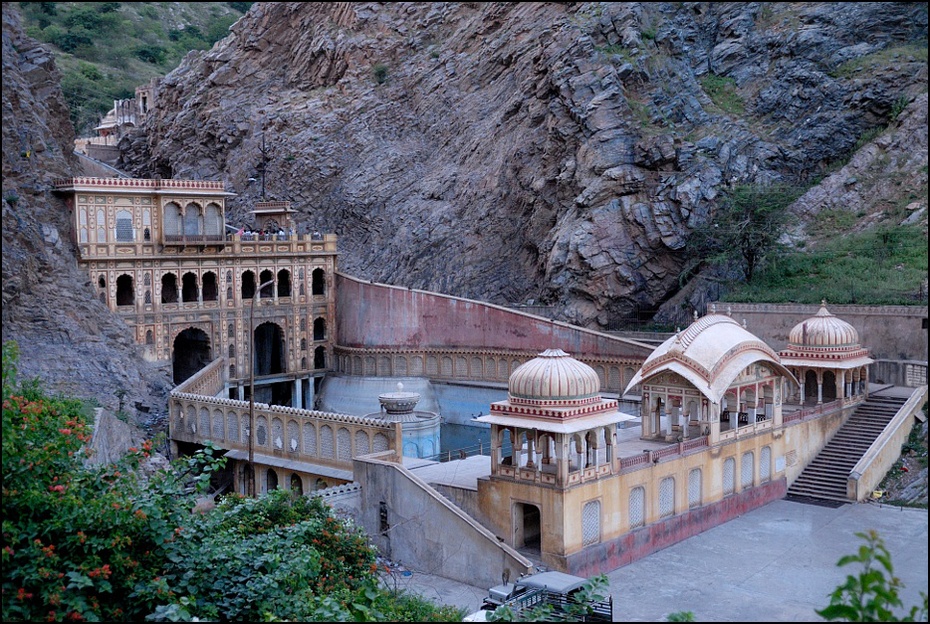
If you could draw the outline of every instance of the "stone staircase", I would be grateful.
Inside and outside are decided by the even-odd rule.
[[[788,489],[786,498],[814,502],[853,503],[847,496],[847,484],[849,473],[905,402],[906,398],[893,396],[871,395],[867,401],[860,405],[824,448],[802,472]]]

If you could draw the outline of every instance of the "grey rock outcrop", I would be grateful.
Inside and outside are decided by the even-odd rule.
[[[271,154],[265,184],[268,196],[294,201],[302,227],[339,233],[341,269],[359,277],[502,303],[549,305],[555,317],[586,326],[607,327],[642,310],[653,311],[675,293],[689,231],[710,216],[730,184],[778,182],[806,185],[852,151],[863,132],[888,123],[902,97],[910,101],[927,90],[926,62],[912,51],[926,42],[927,5],[899,3],[257,3],[210,52],[192,53],[158,85],[155,111],[141,132],[122,141],[123,166],[137,175],[220,178],[240,196],[232,203],[234,216],[244,221],[262,186],[256,179],[263,136]]]
[[[18,365],[20,379],[40,378],[49,392],[91,399],[114,412],[121,409],[135,419],[148,420],[164,407],[171,380],[167,372],[144,362],[133,340],[131,330],[97,300],[87,274],[78,268],[72,241],[69,208],[51,192],[54,179],[75,175],[74,133],[61,92],[59,74],[50,51],[24,35],[17,12],[3,2],[3,88],[2,317],[3,341],[16,341],[20,353]]]

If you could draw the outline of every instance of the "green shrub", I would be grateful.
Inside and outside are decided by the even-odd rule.
[[[732,78],[710,74],[706,74],[699,79],[701,86],[714,103],[724,112],[736,115],[742,115],[745,111],[745,105],[743,100],[737,91],[736,81]]]
[[[158,46],[139,46],[134,51],[134,55],[143,62],[150,63],[154,65],[159,65],[164,62],[167,54],[165,48]]]
[[[79,400],[47,397],[37,380],[17,380],[18,347],[11,341],[3,344],[2,443],[3,522],[2,527],[2,621],[354,621],[461,621],[462,610],[439,607],[403,594],[392,594],[379,587],[374,552],[359,529],[336,518],[323,501],[278,490],[255,500],[229,495],[211,513],[192,513],[198,497],[206,492],[212,476],[225,462],[209,442],[202,452],[173,461],[170,468],[142,478],[139,469],[154,447],[150,440],[114,464],[93,468],[83,465],[91,432],[85,407]]]
[[[382,63],[378,63],[372,67],[373,76],[378,84],[383,84],[387,80],[388,74],[388,66]]]

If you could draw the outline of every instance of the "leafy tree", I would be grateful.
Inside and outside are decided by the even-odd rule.
[[[836,588],[830,596],[830,605],[815,612],[825,619],[857,622],[928,621],[928,594],[921,592],[923,606],[912,606],[902,618],[897,615],[904,607],[898,592],[905,586],[894,574],[890,554],[883,541],[873,529],[868,532],[855,534],[865,541],[856,554],[842,557],[837,564],[838,568],[853,563],[861,563],[864,569],[857,575],[848,575],[845,582]]]
[[[694,230],[689,240],[690,258],[683,276],[684,280],[702,267],[710,265],[729,267],[736,266],[744,279],[749,282],[768,257],[781,249],[778,242],[785,230],[789,216],[786,208],[801,195],[801,190],[793,186],[777,185],[765,187],[749,185],[742,185],[733,188],[722,204],[714,218]]]
[[[359,529],[337,518],[321,499],[298,496],[283,490],[252,500],[229,495],[212,512],[195,513],[197,500],[208,488],[212,474],[225,463],[210,445],[197,455],[174,461],[168,470],[142,470],[153,446],[148,441],[115,464],[95,468],[84,466],[91,432],[80,401],[46,396],[36,381],[19,383],[16,377],[18,350],[14,342],[3,344],[2,474],[4,515],[2,525],[2,621],[191,621],[196,619],[259,621],[461,621],[462,610],[434,605],[414,596],[393,594],[380,587],[373,549]]]

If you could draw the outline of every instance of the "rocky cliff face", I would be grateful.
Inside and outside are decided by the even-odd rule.
[[[232,204],[233,219],[245,220],[259,193],[262,138],[268,150],[267,196],[294,201],[302,227],[340,233],[341,269],[360,277],[503,303],[529,301],[552,306],[555,316],[583,325],[603,327],[637,309],[654,309],[676,291],[680,257],[690,228],[709,216],[729,184],[772,181],[804,182],[851,156],[847,165],[813,188],[794,206],[800,238],[811,215],[843,205],[863,214],[863,226],[893,203],[908,202],[910,216],[926,223],[927,64],[912,44],[926,45],[927,6],[912,3],[258,3],[212,51],[192,54],[159,84],[156,107],[144,128],[123,142],[123,166],[135,175],[218,178],[241,195]],[[20,343],[22,375],[43,377],[54,389],[99,399],[104,405],[139,411],[162,409],[171,375],[142,361],[125,325],[98,303],[74,256],[67,209],[50,191],[52,179],[80,174],[70,154],[73,136],[50,52],[23,36],[14,3],[3,3],[3,337]],[[853,154],[862,133],[890,123],[892,128]]]
[[[16,340],[20,351],[19,370],[21,379],[42,378],[50,391],[94,399],[115,412],[122,406],[127,414],[144,421],[164,409],[170,378],[165,370],[153,369],[138,356],[129,328],[97,301],[87,275],[77,267],[67,207],[50,192],[53,179],[77,175],[73,149],[74,132],[61,94],[60,77],[50,52],[23,35],[18,13],[3,2],[3,82],[2,325],[4,341]]]
[[[123,141],[123,166],[136,175],[221,178],[239,195],[232,212],[242,221],[259,194],[262,138],[269,156],[265,186],[268,197],[293,200],[303,227],[339,233],[342,270],[359,277],[502,303],[527,302],[552,306],[554,316],[583,325],[603,328],[639,309],[655,309],[677,290],[681,257],[691,228],[709,217],[728,185],[777,181],[804,185],[852,152],[863,132],[886,124],[905,107],[926,120],[927,60],[913,51],[927,42],[927,5],[912,3],[257,3],[209,53],[193,53],[159,84],[155,111],[140,133]],[[923,171],[908,164],[901,173],[926,197],[926,159]],[[795,207],[800,220],[827,200],[812,196]]]

